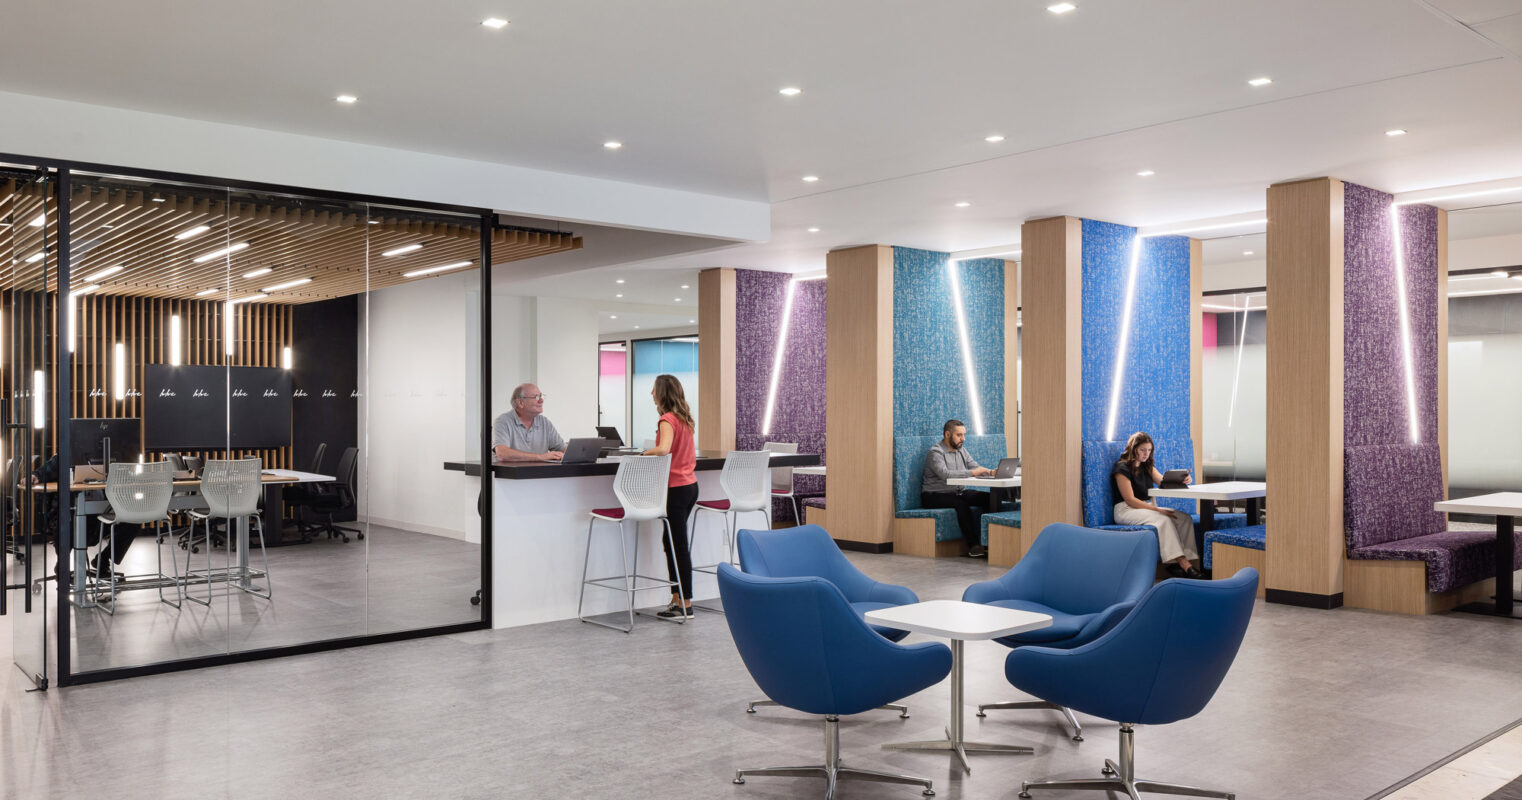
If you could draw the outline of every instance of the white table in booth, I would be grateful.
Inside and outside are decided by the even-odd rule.
[[[882,746],[889,749],[949,751],[956,756],[967,773],[971,772],[967,752],[980,753],[1027,754],[1035,752],[1029,747],[995,743],[969,742],[964,740],[964,668],[963,643],[967,640],[989,640],[1048,627],[1053,621],[1050,615],[953,600],[935,600],[869,611],[865,615],[866,622],[902,630],[949,638],[953,659],[951,674],[951,716],[946,739],[888,744]]]
[[[1247,512],[1247,525],[1258,525],[1260,505],[1259,500],[1266,496],[1266,482],[1230,481],[1213,483],[1195,484],[1181,488],[1155,488],[1151,490],[1151,496],[1193,499],[1197,501],[1200,524],[1195,527],[1195,542],[1198,554],[1204,555],[1204,534],[1214,528],[1215,503],[1246,500]]]
[[[986,488],[991,492],[992,510],[997,512],[1000,508],[1003,496],[1000,492],[1008,492],[1022,486],[1020,474],[1009,478],[977,477],[947,479],[946,483],[951,486],[958,486],[972,488]]]
[[[1515,540],[1515,518],[1522,515],[1522,492],[1501,492],[1434,503],[1437,512],[1491,515],[1496,517],[1495,599],[1493,604],[1471,603],[1457,609],[1510,617],[1514,616],[1514,598],[1513,587]]]

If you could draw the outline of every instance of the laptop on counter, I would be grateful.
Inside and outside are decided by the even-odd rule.
[[[587,437],[589,438],[574,438],[569,440],[563,457],[560,463],[564,464],[595,463],[602,451],[606,441],[601,438]]]

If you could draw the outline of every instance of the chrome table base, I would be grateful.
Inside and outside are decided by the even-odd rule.
[[[965,772],[971,774],[970,764],[967,757],[969,753],[996,754],[1034,754],[1034,749],[1030,747],[1004,744],[966,741],[964,737],[964,659],[963,655],[964,641],[953,638],[950,642],[953,658],[951,677],[951,718],[946,739],[886,744],[881,746],[885,749],[941,751],[949,751],[955,754]]]

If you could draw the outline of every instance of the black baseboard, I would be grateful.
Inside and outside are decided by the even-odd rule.
[[[872,553],[879,554],[893,552],[893,542],[874,543],[870,542],[861,542],[849,540],[834,539],[838,546],[843,550]]]
[[[1326,595],[1268,588],[1265,592],[1265,602],[1324,610],[1339,608],[1343,605],[1343,593]]]

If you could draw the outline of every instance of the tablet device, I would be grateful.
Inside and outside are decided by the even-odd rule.
[[[1184,480],[1189,474],[1189,470],[1178,469],[1166,471],[1158,488],[1169,489],[1177,489],[1186,487]]]

